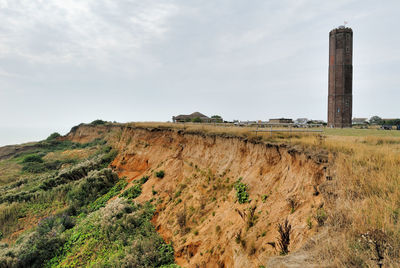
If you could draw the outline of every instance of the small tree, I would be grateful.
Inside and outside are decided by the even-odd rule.
[[[47,139],[48,140],[53,140],[61,136],[59,133],[55,132],[51,134]]]
[[[369,121],[370,124],[379,125],[383,123],[383,121],[381,117],[377,116],[372,116]]]
[[[198,123],[201,123],[203,121],[198,117],[194,118],[193,117],[192,122]]]
[[[96,120],[95,120],[89,124],[93,125],[103,125],[107,123],[108,122],[98,119]]]
[[[218,123],[222,123],[223,121],[222,117],[218,115],[214,115],[210,117],[213,119],[216,119],[214,120]]]

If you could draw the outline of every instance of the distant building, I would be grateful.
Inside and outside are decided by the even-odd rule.
[[[310,120],[306,123],[311,124],[327,125],[325,124],[327,123],[323,120]]]
[[[203,122],[201,123],[208,122],[214,122],[214,119],[210,118],[203,114],[199,112],[194,112],[194,113],[187,115],[183,115],[173,116],[172,119],[174,123],[179,122]]]
[[[295,120],[294,123],[296,124],[303,125],[308,123],[306,122],[310,121],[306,118],[299,118]]]
[[[353,118],[352,121],[352,125],[364,125],[368,124],[368,118]]]
[[[277,119],[269,119],[269,122],[267,123],[274,124],[290,124],[294,123],[292,119],[283,118],[279,118]]]

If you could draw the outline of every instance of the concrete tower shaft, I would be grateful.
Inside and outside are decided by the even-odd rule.
[[[351,28],[346,28],[342,26],[331,31],[329,35],[329,82],[328,105],[328,126],[340,128],[351,127],[352,123],[352,76],[353,70],[352,64],[353,46],[353,32]]]

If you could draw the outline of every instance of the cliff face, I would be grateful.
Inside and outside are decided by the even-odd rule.
[[[236,137],[195,133],[186,133],[182,131],[138,128],[121,126],[91,126],[83,125],[68,134],[66,138],[77,142],[87,142],[96,138],[105,138],[119,153],[111,165],[121,177],[126,176],[130,187],[135,180],[145,176],[151,176],[143,186],[142,193],[136,200],[140,202],[151,201],[157,208],[153,221],[156,228],[166,241],[173,242],[176,260],[179,265],[187,267],[257,267],[266,263],[280,252],[277,225],[282,223],[287,219],[291,226],[289,251],[294,252],[304,245],[315,232],[317,223],[314,216],[318,211],[323,211],[324,201],[317,188],[325,179],[324,166],[305,154],[283,146],[267,144]],[[235,185],[240,178],[249,196],[247,202],[239,204]],[[163,178],[158,178],[155,173],[162,170],[166,173]]]

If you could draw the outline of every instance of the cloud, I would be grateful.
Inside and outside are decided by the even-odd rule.
[[[84,1],[52,1],[30,0],[25,1],[19,0],[1,0],[0,19],[2,23],[0,30],[0,57],[15,57],[33,64],[64,64],[83,65],[89,63],[104,65],[113,63],[114,58],[122,57],[129,58],[134,61],[136,56],[140,55],[141,49],[146,45],[156,40],[162,39],[168,30],[168,19],[178,12],[178,8],[170,2],[156,2],[130,1],[92,0]]]

